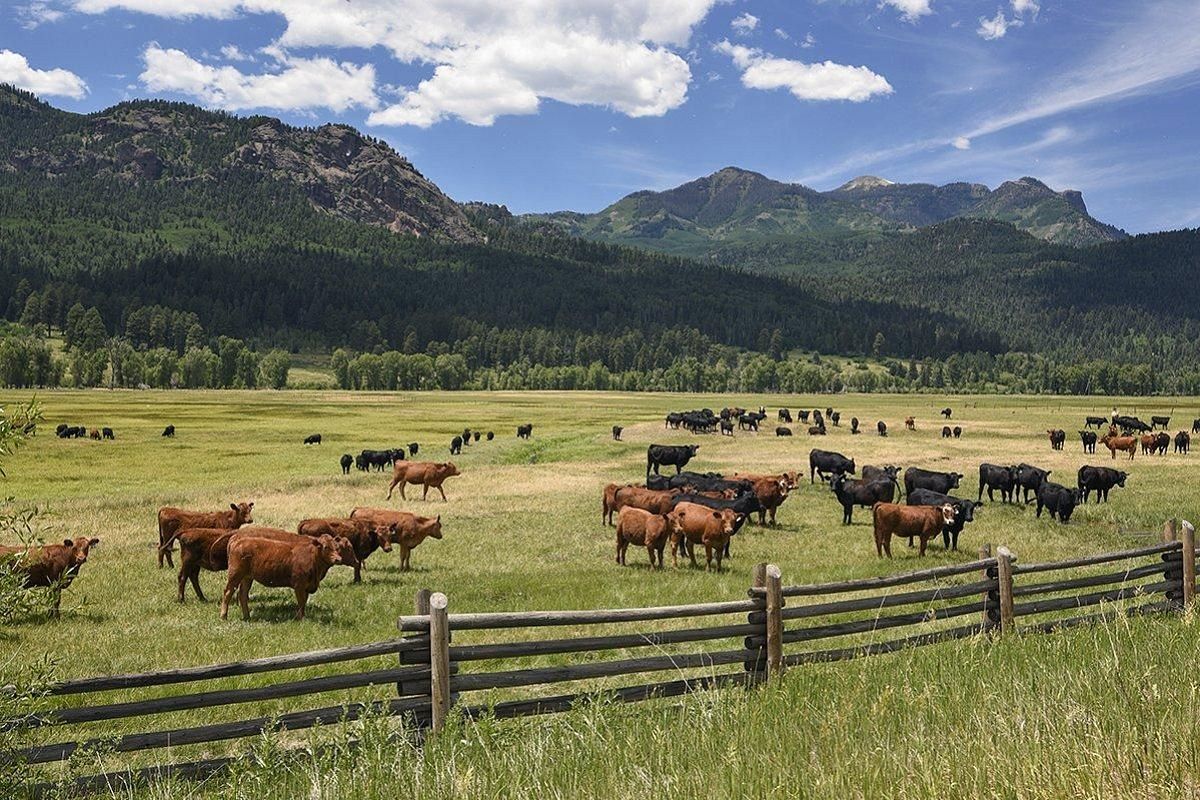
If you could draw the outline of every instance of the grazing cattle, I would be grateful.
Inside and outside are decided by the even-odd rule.
[[[1114,487],[1124,488],[1128,473],[1110,468],[1089,466],[1085,465],[1079,468],[1077,475],[1077,486],[1081,494],[1082,502],[1086,504],[1092,491],[1096,491],[1096,503],[1107,502],[1110,489]]]
[[[101,441],[101,434],[99,429],[92,428],[89,432],[89,438],[97,441]]]
[[[453,462],[397,462],[394,467],[393,478],[387,494],[387,499],[391,498],[394,489],[399,485],[401,498],[406,500],[405,484],[423,485],[422,501],[426,500],[429,489],[434,488],[438,490],[444,502],[448,502],[442,485],[447,479],[461,474]]]
[[[621,426],[614,425],[612,428],[612,437],[614,441],[620,441],[623,429]]]
[[[910,431],[915,431],[915,418],[911,416],[907,416],[904,421],[906,429]]]
[[[407,446],[409,457],[414,457],[418,454],[419,450],[419,443],[415,442],[411,442]],[[489,434],[489,441],[491,437]]]
[[[494,438],[494,432],[492,431],[488,431],[486,435],[486,440],[491,442]]]
[[[833,426],[839,426],[840,420],[840,412],[832,411],[828,416]]]
[[[355,457],[354,462],[356,469],[364,472],[368,470],[370,465],[362,454]]]
[[[1147,433],[1140,437],[1141,452],[1144,455],[1153,453],[1157,447],[1157,435]]]
[[[471,442],[471,432],[469,428],[465,428],[461,435],[462,442],[468,446],[469,446]]]
[[[677,429],[681,426],[683,417],[682,414],[675,412],[669,412],[665,418],[664,427],[667,428]]]
[[[481,437],[481,432],[477,431],[472,431],[472,438],[474,442],[478,442]]]
[[[815,484],[815,476],[820,475],[823,481],[828,481],[827,475],[852,474],[856,472],[855,461],[836,452],[812,449],[809,456],[810,476],[810,484]]]
[[[190,528],[180,531],[177,538],[180,546],[180,569],[177,577],[178,601],[184,602],[186,584],[190,581],[197,597],[201,602],[206,600],[199,583],[199,575],[202,569],[217,572],[226,571],[228,564],[228,546],[234,536],[243,533],[256,538],[294,541],[300,538],[299,534],[276,528],[252,526],[234,530],[223,528]]]
[[[650,444],[647,451],[647,465],[646,474],[648,479],[652,469],[655,474],[659,474],[661,466],[675,466],[678,474],[698,452],[700,445],[662,445]]]
[[[115,435],[113,429],[110,427],[103,427],[101,430],[102,438],[108,440],[115,440]]]
[[[1109,419],[1101,416],[1086,416],[1085,421],[1085,428],[1095,427],[1099,429],[1109,424]]]
[[[778,421],[782,422],[791,423],[794,421],[789,410],[785,408],[780,408],[777,413]]]
[[[1067,524],[1076,506],[1079,502],[1080,494],[1078,489],[1069,489],[1057,483],[1046,481],[1039,488],[1036,495],[1037,499],[1036,516],[1040,518],[1043,508],[1048,509],[1052,519],[1057,518],[1060,523]]]
[[[304,438],[303,445],[309,445],[313,444],[320,445],[322,442],[322,438],[321,434],[312,434]]]
[[[1169,427],[1170,420],[1170,416],[1155,416],[1151,415],[1151,429],[1161,428],[1165,429]]]
[[[736,476],[732,479],[725,479],[720,473],[700,473],[684,471],[672,476],[653,475],[647,481],[647,488],[654,490],[664,490],[675,489],[696,492],[710,491],[715,492],[731,491],[735,493],[748,491],[752,488],[750,484],[752,479],[745,476]]]
[[[1112,424],[1118,427],[1126,434],[1135,431],[1139,433],[1149,433],[1153,428],[1136,417],[1120,415],[1113,416]]]
[[[170,567],[174,568],[173,555],[174,540],[180,531],[191,528],[205,528],[233,530],[253,522],[252,513],[254,502],[230,503],[229,510],[210,512],[189,511],[172,507],[163,507],[159,509],[157,517],[159,534],[158,567],[162,568],[164,557]]]
[[[1200,434],[1200,418],[1195,418],[1192,424],[1192,428],[1191,432],[1194,434]]]
[[[78,537],[73,540],[64,539],[62,544],[35,546],[0,546],[0,565],[10,565],[14,572],[21,577],[22,587],[27,589],[44,587],[52,590],[52,616],[59,616],[62,590],[70,586],[84,563],[88,560],[90,549],[100,543],[100,538]]]
[[[1178,454],[1188,454],[1190,447],[1190,435],[1184,431],[1179,431],[1174,438],[1174,452]]]
[[[929,540],[941,533],[944,527],[953,523],[956,513],[954,506],[947,504],[940,506],[907,506],[890,503],[877,503],[873,508],[874,539],[878,556],[882,557],[886,551],[887,557],[892,558],[891,541],[893,536],[910,539],[919,537],[920,543],[919,556],[924,556]]]
[[[954,426],[953,431],[953,435],[956,439],[961,437],[963,430],[961,426]]]
[[[625,507],[620,510],[616,529],[616,564],[626,565],[626,553],[630,543],[646,547],[651,567],[664,568],[663,555],[671,531],[671,527],[667,517],[661,514],[655,514],[633,507]]]
[[[819,435],[822,436],[826,435],[827,431],[824,425],[820,425],[816,426],[810,426],[808,429],[808,435],[813,436]]]
[[[752,430],[757,431],[759,420],[757,414],[749,413],[741,415],[738,419],[738,428],[744,430]]]
[[[1022,502],[1026,504],[1030,502],[1030,493],[1035,492],[1053,471],[1041,469],[1023,462],[1018,466],[1017,481],[1017,487],[1022,493]]]
[[[948,426],[944,426],[942,429],[942,438],[950,438],[952,435],[952,429]]]
[[[849,478],[843,474],[833,477],[831,488],[843,510],[843,525],[852,525],[853,507],[873,507],[876,502],[893,502],[897,485],[893,480],[885,478],[873,480]]]
[[[70,426],[64,423],[61,423],[56,426],[55,431],[57,438],[67,438],[68,433]]]
[[[523,439],[527,439],[531,438],[533,425],[530,423],[517,426],[517,437]]]
[[[397,459],[397,451],[391,450],[368,450],[364,449],[360,454],[364,462],[368,468],[372,467],[376,470],[382,472],[385,467],[393,464]],[[399,460],[403,460],[403,455],[401,452]]]
[[[361,507],[357,507],[350,513],[350,518],[366,520],[376,525],[394,526],[392,542],[400,547],[400,571],[407,571],[411,569],[410,560],[412,550],[427,538],[438,540],[443,538],[442,527],[439,515],[435,517],[424,517],[407,512]]]
[[[165,427],[161,435],[163,437],[174,437],[176,432],[174,424],[170,424]]]
[[[1115,436],[1110,432],[1101,438],[1100,442],[1110,450],[1114,460],[1118,451],[1129,453],[1129,460],[1134,460],[1136,454],[1138,443],[1138,439],[1133,436]]]
[[[812,417],[814,424],[819,426],[824,427],[824,417],[819,409],[814,409],[812,413]]]
[[[990,502],[994,502],[994,491],[1000,491],[1003,502],[1013,502],[1018,484],[1018,477],[1019,469],[1016,465],[1004,466],[984,463],[979,466],[979,489],[977,500],[981,502],[983,493],[986,489]]]
[[[905,493],[910,496],[915,489],[922,488],[941,493],[948,493],[951,489],[958,488],[963,474],[954,472],[940,472],[927,470],[916,467],[909,467],[904,474]]]
[[[859,419],[856,417],[851,417],[851,426],[850,431],[852,435],[856,435],[860,433],[859,424]]]
[[[396,523],[387,524],[377,523],[365,519],[319,518],[309,518],[301,521],[296,529],[300,535],[316,539],[322,536],[341,537],[346,539],[351,543],[354,559],[345,562],[354,569],[354,583],[361,583],[361,572],[367,559],[377,548],[390,553],[392,540],[396,531]]]
[[[901,470],[900,466],[889,465],[881,467],[872,465],[864,465],[861,471],[861,476],[863,481],[868,482],[880,480],[891,480],[897,487],[897,491],[902,492],[899,481],[899,477]]]
[[[798,420],[803,423],[807,423],[809,419],[810,413],[808,410],[797,410],[797,416]]]
[[[882,437],[887,437],[887,424],[881,420],[877,422],[877,427],[878,435]]]
[[[1062,450],[1064,447],[1066,436],[1065,430],[1060,429],[1047,430],[1048,438],[1053,450]]]
[[[677,557],[680,546],[685,546],[693,566],[697,566],[693,545],[704,544],[707,570],[712,568],[715,555],[717,571],[721,569],[722,558],[734,530],[736,514],[732,509],[715,509],[695,503],[682,502],[667,514],[673,546],[673,566],[677,566]]]
[[[792,430],[784,426],[778,426],[775,431],[776,436],[783,437],[788,437],[792,436]]]
[[[674,498],[681,493],[677,490],[654,490],[630,485],[619,487],[615,493],[610,508],[614,511],[618,511],[622,508],[630,506],[644,510],[652,513],[661,514],[667,513],[673,505]]]
[[[940,413],[945,419],[949,420],[952,415],[952,409],[949,407],[945,407],[947,408],[942,409]]]
[[[459,455],[461,452],[463,442],[461,437],[456,435],[452,440],[450,447],[450,455]]]
[[[340,459],[340,464],[343,475],[348,475],[351,467],[354,462],[354,457],[350,454],[343,454]]]
[[[722,419],[719,424],[721,435],[734,436],[734,426],[731,420],[727,419]]]
[[[228,547],[228,576],[220,611],[221,619],[227,619],[229,604],[236,589],[243,620],[249,620],[249,588],[254,581],[273,588],[291,587],[295,593],[297,602],[296,620],[304,620],[308,596],[318,590],[319,585],[331,567],[354,557],[350,542],[342,538],[326,536],[315,539],[301,537],[299,541],[292,542],[234,536]]]
[[[1090,453],[1094,454],[1096,445],[1098,439],[1097,434],[1093,431],[1083,430],[1079,432],[1084,454]]]
[[[947,505],[953,506],[954,512],[953,518],[944,524],[942,531],[944,550],[957,550],[959,535],[967,523],[973,521],[975,511],[983,506],[981,502],[972,501],[925,489],[917,489],[908,497],[907,505],[914,506],[941,507]],[[909,547],[913,546],[910,538]]]

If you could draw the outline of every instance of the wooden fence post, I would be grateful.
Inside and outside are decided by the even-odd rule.
[[[1001,633],[1009,633],[1015,629],[1014,620],[1013,597],[1013,579],[1012,564],[1015,559],[1010,550],[1004,546],[1000,546],[997,550],[997,573],[999,596],[1000,618],[1000,627]]]
[[[1165,543],[1173,542],[1177,540],[1177,532],[1176,521],[1173,519],[1169,519],[1163,524],[1162,541]]]
[[[434,732],[439,732],[444,726],[450,705],[450,694],[449,627],[447,610],[448,599],[444,593],[436,592],[430,598],[429,616],[430,642],[431,697],[431,725]]]
[[[782,634],[783,630],[782,611],[784,603],[781,571],[778,566],[771,564],[765,568],[766,598],[766,622],[767,674],[770,679],[782,676],[783,670]]]
[[[1196,584],[1195,557],[1195,528],[1188,520],[1182,520],[1182,562],[1183,602],[1185,609],[1191,606],[1195,597]]]
[[[998,601],[998,596],[994,599],[991,591],[984,591],[981,597],[983,608],[981,614],[981,625],[983,632],[989,632],[994,629],[997,623],[990,616]],[[980,547],[979,554],[980,561],[992,558],[992,547],[990,543],[986,543]],[[986,567],[982,571],[983,579],[990,579],[995,569]]]
[[[764,617],[762,624],[762,635],[764,644],[758,647],[750,648],[750,639],[756,637],[746,637],[748,659],[744,665],[746,670],[751,676],[751,682],[756,683],[765,678],[767,668],[765,642],[768,625]],[[751,598],[757,602],[765,604],[764,598],[757,594],[754,589],[766,589],[768,564],[764,562],[755,565],[752,571],[752,590],[749,594]],[[751,624],[757,624],[756,615],[762,613],[759,609],[749,612],[747,620]]]

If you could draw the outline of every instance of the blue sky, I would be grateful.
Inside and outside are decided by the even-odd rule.
[[[269,113],[296,124],[349,123],[391,143],[454,198],[504,203],[516,212],[567,209],[593,211],[638,188],[665,188],[732,164],[825,190],[861,173],[902,181],[976,181],[992,185],[1024,175],[1038,176],[1057,189],[1080,188],[1094,216],[1133,232],[1200,226],[1200,0],[577,0],[21,0],[0,3],[0,81],[18,83],[62,108],[90,112],[133,97],[169,97],[244,113]]]

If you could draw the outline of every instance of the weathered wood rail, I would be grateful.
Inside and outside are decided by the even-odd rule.
[[[0,754],[0,770],[28,764],[37,790],[60,776],[36,771],[98,747],[106,756],[172,747],[171,760],[187,754],[187,747],[227,742],[274,731],[289,732],[353,722],[367,715],[404,717],[412,731],[440,731],[450,713],[501,718],[561,712],[598,693],[620,702],[635,702],[717,687],[751,686],[799,665],[832,662],[974,636],[1044,632],[1106,619],[1118,614],[1149,614],[1180,610],[1195,599],[1195,532],[1185,521],[1180,535],[1171,521],[1160,544],[1055,562],[1025,564],[1005,548],[983,547],[978,560],[895,575],[807,585],[784,585],[778,566],[756,565],[746,599],[648,608],[452,613],[446,594],[418,591],[413,614],[398,619],[400,637],[361,645],[186,668],[68,680],[50,687],[49,695],[64,698],[59,706],[0,723],[0,730],[19,730],[29,746]],[[101,789],[163,775],[202,776],[227,767],[237,756],[224,754],[75,778],[78,790]],[[273,682],[255,686],[208,686],[163,696],[166,687],[269,675]],[[152,726],[141,719],[211,709],[207,724]],[[278,708],[280,701],[340,692],[340,702],[299,709]],[[250,718],[217,721],[247,704],[256,704]],[[133,732],[111,731],[111,722],[135,719]],[[571,683],[570,693],[544,694],[540,688]],[[90,727],[91,733],[63,736],[56,732]],[[391,663],[364,668],[359,662],[383,658]],[[327,674],[286,675],[289,671],[317,669]],[[97,723],[110,723],[110,731],[94,732]],[[899,628],[916,628],[899,637],[889,632]]]

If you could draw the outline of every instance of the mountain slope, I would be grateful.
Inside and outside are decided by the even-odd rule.
[[[864,209],[885,219],[913,227],[924,227],[965,213],[989,195],[989,189],[981,184],[953,183],[942,186],[921,183],[913,184],[896,183],[872,176],[861,176],[825,194]]]

